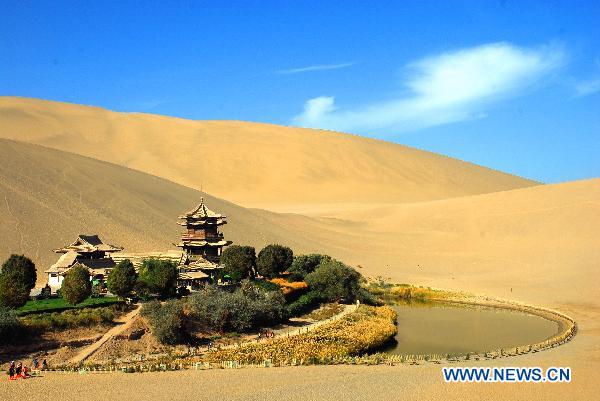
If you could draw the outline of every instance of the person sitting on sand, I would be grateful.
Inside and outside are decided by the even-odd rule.
[[[34,370],[38,370],[39,368],[39,361],[37,357],[34,357],[32,361],[33,367]]]
[[[48,367],[47,361],[45,357],[42,362],[42,369],[47,369]]]

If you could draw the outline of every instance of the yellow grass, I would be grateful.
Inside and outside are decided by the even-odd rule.
[[[281,338],[265,343],[247,345],[238,349],[224,350],[209,353],[204,359],[211,362],[234,361],[246,364],[259,364],[269,359],[274,364],[292,363],[293,359],[300,363],[326,363],[331,362],[338,358],[357,355],[380,346],[396,334],[395,312],[388,307],[378,307],[362,306],[355,312],[351,313],[336,321],[321,326],[309,332],[287,338]]]

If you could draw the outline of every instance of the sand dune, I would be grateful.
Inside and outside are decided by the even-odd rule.
[[[290,245],[298,252],[317,251],[329,253],[350,263],[362,266],[361,273],[370,276],[380,275],[397,282],[407,282],[476,292],[553,307],[573,316],[579,324],[579,334],[568,344],[549,351],[496,361],[474,362],[477,366],[502,364],[512,366],[571,366],[575,380],[570,385],[448,385],[441,382],[440,366],[406,367],[313,367],[287,372],[272,371],[272,380],[260,381],[265,372],[246,369],[222,373],[232,380],[257,382],[261,392],[246,386],[237,386],[231,399],[259,399],[266,394],[276,397],[282,394],[291,399],[307,396],[285,381],[303,384],[308,373],[313,377],[310,388],[313,398],[348,399],[349,395],[361,400],[367,388],[372,399],[392,399],[399,393],[414,399],[446,399],[448,389],[466,399],[492,398],[591,399],[600,359],[600,302],[598,296],[600,272],[600,178],[562,184],[537,186],[515,190],[427,202],[386,204],[354,204],[344,209],[314,206],[329,217],[311,217],[244,208],[205,194],[210,206],[229,215],[230,224],[225,227],[227,236],[237,242],[260,246],[268,242],[278,242]],[[121,245],[133,251],[163,249],[176,240],[179,230],[174,218],[195,203],[202,193],[175,183],[116,165],[40,146],[0,139],[0,259],[12,252],[24,252],[33,257],[41,270],[57,258],[49,250],[72,240],[77,233],[99,233],[106,241]],[[199,382],[192,371],[176,377],[147,374],[137,380],[149,388],[158,389],[152,396],[157,399],[172,399],[172,388],[186,388],[190,394],[206,394],[208,398],[222,391],[220,372],[202,373],[204,379]],[[29,382],[22,395],[33,391],[49,399],[59,397],[65,388],[83,388],[74,376],[63,375]],[[113,376],[97,375],[88,385],[97,385],[97,398],[116,396]],[[14,394],[14,389],[0,385],[0,393]],[[89,391],[77,390],[79,399],[89,398]]]
[[[534,182],[447,157],[386,142],[332,132],[235,121],[194,121],[146,114],[118,113],[100,108],[26,98],[0,97],[0,137],[34,143],[118,164],[161,177],[192,188],[199,189],[241,205],[277,210],[295,211],[308,204],[393,203],[422,201],[493,192],[535,185]]]
[[[155,177],[119,166],[39,146],[7,140],[0,140],[0,238],[0,258],[4,259],[11,253],[24,253],[33,258],[41,271],[58,259],[50,250],[72,241],[78,233],[98,233],[107,242],[123,246],[132,251],[166,250],[176,248],[171,244],[177,241],[181,227],[176,224],[178,215],[196,205],[203,195],[210,207],[228,215],[233,224],[223,227],[227,237],[239,243],[247,243],[259,246],[273,242],[289,243],[300,247],[309,241],[292,239],[288,242],[288,229],[285,225],[279,226],[263,216],[271,213],[246,209],[189,188]],[[298,219],[309,220],[298,216],[281,216],[280,224]]]
[[[3,205],[0,209],[0,251],[4,257],[10,252],[24,252],[30,255],[44,268],[57,258],[49,250],[72,240],[78,233],[99,233],[106,241],[137,251],[170,249],[178,237],[180,227],[176,224],[176,216],[194,205],[203,194],[211,207],[227,214],[231,223],[225,227],[225,234],[234,241],[259,247],[271,242],[286,243],[298,252],[325,252],[364,268],[363,273],[370,276],[380,275],[399,281],[466,289],[542,301],[567,299],[571,294],[560,289],[565,281],[577,286],[579,294],[590,295],[596,288],[590,283],[598,282],[600,269],[600,179],[544,186],[439,201],[391,205],[334,212],[328,218],[276,213],[255,209],[247,209],[165,180],[119,166],[39,146],[0,139],[0,194]]]

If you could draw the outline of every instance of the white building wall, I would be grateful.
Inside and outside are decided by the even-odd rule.
[[[59,288],[62,286],[62,282],[64,277],[60,275],[57,273],[49,273],[48,276],[48,285],[52,288]]]

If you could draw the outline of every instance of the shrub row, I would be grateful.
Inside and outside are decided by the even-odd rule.
[[[89,326],[107,323],[111,323],[115,316],[115,306],[111,307],[101,307],[93,308],[73,309],[59,312],[31,314],[21,318],[22,324],[29,329],[36,331],[71,328],[85,326]]]
[[[19,337],[22,334],[23,330],[22,324],[11,309],[3,307],[0,307],[0,345],[9,344],[14,343]]]
[[[309,291],[309,292],[301,296],[295,301],[287,305],[287,311],[288,315],[293,317],[302,315],[310,311],[316,307],[321,302],[321,298],[318,292],[314,291]]]
[[[214,286],[209,286],[189,297],[188,301],[192,317],[203,323],[207,329],[223,333],[227,331],[243,332],[262,325],[275,323],[285,317],[285,300],[280,290],[266,292],[248,280],[244,280],[239,288],[232,293],[220,289]]]

